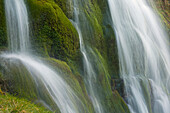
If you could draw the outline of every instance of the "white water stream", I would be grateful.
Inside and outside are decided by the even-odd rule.
[[[80,100],[66,82],[62,79],[58,73],[40,60],[31,56],[29,56],[26,54],[4,54],[0,56],[6,59],[4,60],[8,60],[14,63],[15,63],[15,59],[17,62],[18,60],[21,61],[26,68],[30,73],[34,80],[36,81],[37,89],[41,88],[41,86],[36,80],[40,81],[42,82],[46,89],[43,90],[47,90],[50,95],[53,100],[57,105],[58,106],[61,113],[78,113],[83,112],[81,100]],[[41,91],[43,89],[40,89],[40,90]]]
[[[28,15],[27,10],[25,5],[24,0],[5,0],[6,19],[7,21],[7,29],[9,41],[9,45],[12,52],[24,52],[28,51],[29,45],[29,30]]]
[[[126,93],[129,107],[132,113],[170,113],[170,54],[170,50],[169,41],[168,37],[162,27],[158,17],[153,10],[149,5],[147,0],[108,0],[108,2],[113,22],[113,27],[115,31],[117,42],[119,55],[120,65],[120,74],[124,80]]]

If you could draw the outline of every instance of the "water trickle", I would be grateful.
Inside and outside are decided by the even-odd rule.
[[[100,102],[100,98],[98,96],[98,92],[95,91],[97,84],[95,84],[96,80],[97,80],[96,77],[97,76],[88,58],[88,54],[87,54],[83,39],[82,32],[80,28],[79,15],[80,17],[79,6],[78,1],[76,0],[73,1],[74,7],[74,21],[72,21],[72,22],[76,29],[79,35],[80,45],[80,49],[83,56],[84,64],[85,77],[84,78],[86,86],[86,87],[88,94],[89,95],[91,100],[96,113],[103,113],[103,109],[101,104]]]
[[[146,0],[108,0],[109,5],[112,18],[113,22],[113,27],[115,31],[116,35],[117,42],[119,55],[120,65],[120,72],[125,84],[125,88],[127,96],[128,102],[129,107],[132,113],[170,113],[170,96],[169,98],[170,90],[170,69],[169,71],[170,63],[170,49],[168,43],[168,38],[161,25],[158,18]]]

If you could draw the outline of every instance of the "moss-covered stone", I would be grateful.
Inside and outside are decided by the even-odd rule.
[[[4,80],[5,80],[8,85],[7,89],[11,94],[19,96],[26,97],[27,99],[34,100],[37,98],[37,93],[36,89],[35,85],[36,86],[32,77],[24,65],[18,60],[14,61],[16,62],[12,62],[5,60],[4,61],[1,57],[0,62],[1,62],[0,67],[0,71],[4,73],[1,74],[4,76],[2,76]]]
[[[114,101],[113,106],[117,109],[112,110],[116,113],[130,113],[129,109],[125,102],[116,90],[114,91],[113,92],[113,99]],[[117,104],[116,105],[116,103],[117,103]]]
[[[82,31],[87,31],[82,33],[83,35],[84,40],[87,46],[88,45],[89,45],[96,48],[101,52],[104,57],[104,55],[106,56],[105,52],[106,50],[105,41],[103,33],[102,24],[103,18],[100,7],[98,5],[96,0],[89,0],[87,1],[83,1],[82,4],[83,4],[82,7],[84,9],[80,9],[80,18],[79,16],[80,20],[81,26]],[[83,17],[83,13],[84,11],[84,15]]]
[[[34,75],[28,69],[21,61],[16,59],[14,60],[8,61],[10,60],[1,59],[1,68],[0,68],[3,73],[1,74],[0,75],[4,77],[7,82],[9,86],[8,89],[9,93],[19,97],[23,97],[35,102],[40,99],[42,98],[45,103],[48,104],[50,109],[59,113],[59,110],[57,106],[54,102],[47,90],[42,81],[38,79],[35,79]],[[93,113],[93,110],[92,105],[89,99],[85,90],[85,87],[83,87],[83,82],[81,82],[81,85],[79,81],[83,81],[80,77],[79,80],[77,78],[72,72],[70,68],[67,64],[66,62],[62,61],[52,58],[39,58],[42,60],[59,74],[67,83],[72,89],[73,90],[75,95],[81,100],[82,104],[82,110],[86,112],[87,113]],[[42,104],[41,101],[40,104]],[[8,67],[7,69],[5,68]],[[38,83],[38,88],[37,86]]]
[[[66,60],[66,58],[74,58],[79,50],[79,43],[78,36],[77,32],[69,20],[65,15],[58,5],[52,0],[44,0],[38,1],[40,0],[27,0],[28,9],[30,16],[30,24],[32,29],[32,33],[34,38],[31,39],[34,50],[42,54],[46,54],[45,55],[48,53],[51,57],[59,58],[58,59]]]
[[[170,23],[169,25],[170,21],[170,2],[169,4],[168,0],[154,0],[158,11],[160,13],[158,13],[162,20],[162,23],[165,25],[169,35],[170,37]]]
[[[62,10],[68,18],[72,18],[73,16],[73,7],[71,7],[73,3],[72,2],[71,0],[54,0],[54,2],[58,4],[58,5]]]
[[[112,77],[113,78],[119,78],[119,64],[117,47],[116,40],[113,28],[112,27],[112,22],[109,9],[108,6],[107,1],[103,0],[90,0],[86,1],[82,1],[82,3],[83,5],[80,4],[80,17],[79,15],[80,20],[81,30],[87,32],[82,32],[82,33],[86,48],[92,48],[92,49],[96,48],[100,53],[107,63],[109,73]]]
[[[6,47],[7,47],[7,40],[6,27],[6,22],[5,13],[4,0],[0,0],[0,49]]]
[[[6,80],[4,78],[2,73],[1,72],[0,70],[0,89],[1,91],[0,92],[7,92],[8,90],[8,84]]]
[[[107,47],[106,53],[107,55],[106,60],[108,67],[109,73],[111,76],[111,78],[116,79],[120,78],[119,73],[119,64],[118,51],[116,39],[113,28],[112,29],[111,25],[108,25],[104,26],[104,36],[106,37],[105,41],[106,39],[106,49]]]
[[[100,100],[99,100],[102,105],[104,109],[104,112],[109,113],[128,113],[130,112],[126,104],[122,98],[119,94],[115,89],[114,86],[112,88],[111,83],[111,77],[108,70],[109,70],[106,60],[104,58],[97,49],[94,49],[93,51],[92,49],[89,55],[90,58],[94,60],[90,60],[96,74],[96,79],[98,79],[92,82],[95,84],[96,84],[96,89],[93,89],[98,92],[98,96],[100,97]]]
[[[111,78],[118,79],[119,77],[119,67],[118,52],[116,39],[113,27],[112,26],[113,22],[112,22],[109,8],[108,4],[106,0],[97,0],[97,3],[101,10],[102,16],[103,17],[102,22],[102,26],[103,34],[105,41],[105,45],[103,46],[106,46],[105,53],[104,52],[105,56],[104,56],[102,52],[100,52],[106,61],[107,62],[109,74],[111,75]]]
[[[87,108],[87,112],[94,112],[89,98],[87,95],[82,77],[79,73],[83,73],[83,65],[79,47],[79,41],[77,32],[74,27],[71,23],[68,18],[72,19],[74,15],[73,14],[73,6],[67,6],[73,3],[69,2],[66,0],[25,0],[27,4],[31,29],[31,41],[33,53],[34,53],[48,57],[43,59],[44,60],[61,74],[62,76],[73,89],[75,92],[83,102]],[[80,7],[80,18],[81,30],[87,32],[82,32],[85,44],[87,51],[90,56],[90,60],[95,68],[97,75],[97,84],[100,84],[95,88],[100,91],[101,102],[105,109],[106,113],[128,113],[129,111],[126,105],[118,93],[112,93],[112,89],[110,84],[111,80],[111,75],[114,78],[118,78],[118,74],[119,70],[116,43],[113,30],[110,23],[107,20],[109,13],[108,11],[106,16],[104,10],[107,10],[107,2],[103,0],[91,0],[83,1]],[[9,66],[10,73],[7,74],[13,75],[9,83],[13,86],[11,89],[12,93],[15,93],[24,97],[34,100],[37,98],[37,95],[45,97],[43,95],[39,95],[36,89],[30,74],[26,69],[20,61],[17,65],[15,64]],[[46,102],[48,103],[52,102],[48,95],[44,98],[50,101]],[[49,57],[60,59],[60,60],[53,59]],[[55,107],[52,103],[50,107]],[[20,87],[20,81],[22,85]],[[107,21],[109,23],[104,23]],[[44,87],[42,84],[42,89]],[[47,92],[45,90],[44,94]],[[27,81],[31,81],[30,83]]]
[[[91,103],[86,91],[85,88],[83,81],[80,75],[75,76],[72,72],[70,68],[66,62],[62,61],[52,58],[48,58],[47,60],[46,58],[47,63],[53,67],[53,69],[58,70],[56,71],[60,74],[58,75],[62,75],[62,79],[63,77],[64,79],[72,89],[74,92],[84,105],[83,109],[81,110],[88,113],[92,113],[94,112],[92,107],[92,103]]]

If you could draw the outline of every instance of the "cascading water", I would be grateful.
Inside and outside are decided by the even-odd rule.
[[[85,47],[83,40],[82,32],[80,28],[79,16],[80,16],[78,1],[76,0],[73,1],[74,7],[74,21],[71,22],[74,24],[74,25],[79,35],[80,45],[80,49],[84,59],[82,60],[84,60],[84,64],[85,78],[84,77],[85,81],[86,87],[88,94],[89,95],[91,100],[96,113],[103,113],[103,109],[99,100],[98,96],[98,92],[95,91],[97,84],[95,84],[96,78],[96,73],[95,73],[93,68],[88,58],[88,57]]]
[[[28,50],[29,46],[29,34],[28,17],[27,10],[23,0],[5,0],[5,4],[6,16],[7,20],[6,18],[8,24],[7,25],[9,41],[9,45],[12,52],[19,52],[17,51],[26,52]]]
[[[108,2],[113,22],[113,27],[115,30],[118,48],[120,64],[120,73],[124,80],[128,103],[130,109],[132,113],[170,113],[170,69],[169,71],[170,63],[170,49],[168,43],[168,38],[166,34],[162,29],[161,25],[158,18],[153,11],[149,5],[147,0],[108,0]]]
[[[31,74],[34,80],[37,81],[38,79],[38,82],[36,82],[37,88],[37,89],[41,88],[41,87],[42,82],[45,87],[49,94],[53,100],[57,105],[59,108],[61,113],[76,113],[85,112],[87,111],[83,111],[82,104],[83,104],[76,95],[66,82],[52,69],[50,68],[38,59],[37,58],[33,58],[30,56],[23,54],[4,54],[0,56],[2,57],[8,60],[8,59],[13,61],[15,64],[15,60],[18,60],[22,62],[23,64]],[[41,90],[42,89],[38,90],[41,91]],[[43,96],[42,99],[43,101]]]
[[[30,73],[33,78],[37,83],[37,89],[41,88],[39,84],[39,82],[37,82],[37,79],[43,84],[51,97],[62,113],[82,113],[87,111],[83,108],[84,105],[78,97],[73,91],[70,87],[59,75],[59,74],[52,69],[37,58],[33,57],[28,51],[29,45],[29,28],[27,10],[25,5],[24,0],[5,0],[6,17],[7,21],[8,33],[10,49],[12,50],[12,54],[2,54],[0,57],[10,61],[13,60],[15,64],[15,60],[17,60],[21,61],[26,68]]]

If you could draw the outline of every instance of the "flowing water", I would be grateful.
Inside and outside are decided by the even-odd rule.
[[[94,70],[88,58],[88,54],[87,54],[83,40],[82,32],[80,28],[80,24],[79,20],[80,12],[81,9],[79,7],[78,1],[76,0],[73,1],[74,7],[74,21],[72,21],[72,22],[76,29],[79,35],[80,45],[80,49],[83,56],[84,64],[84,70],[85,74],[84,76],[86,87],[88,94],[89,95],[91,100],[96,113],[103,113],[103,109],[99,100],[100,98],[98,96],[98,92],[95,90],[97,86],[97,84],[95,84],[96,78],[97,77],[95,72],[94,71]]]
[[[42,82],[45,87],[44,91],[45,90],[47,90],[52,99],[59,108],[61,113],[77,113],[84,112],[82,106],[83,103],[78,98],[67,83],[61,78],[59,74],[52,69],[47,65],[43,63],[43,62],[36,58],[31,58],[33,57],[26,55],[28,54],[4,54],[0,56],[6,59],[4,60],[8,60],[15,63],[15,60],[17,60],[21,61],[26,68],[30,73],[33,78],[36,82],[37,89],[40,91],[42,90],[41,87]],[[42,93],[44,92],[39,92]],[[43,101],[43,96],[42,99]]]
[[[87,111],[82,108],[83,104],[75,94],[73,91],[65,81],[61,78],[59,74],[47,65],[35,57],[32,56],[29,52],[29,30],[28,17],[27,10],[25,5],[24,0],[5,0],[5,4],[6,14],[8,33],[9,41],[10,48],[12,52],[11,54],[4,54],[0,56],[4,58],[7,60],[13,60],[15,64],[15,60],[18,61],[18,60],[22,62],[22,63],[31,74],[31,75],[37,83],[37,89],[41,89],[40,85],[39,84],[36,80],[41,81],[55,103],[59,108],[62,113],[81,113]],[[44,92],[39,92],[42,93]]]
[[[29,32],[28,17],[27,10],[23,0],[5,0],[6,19],[7,21],[7,28],[9,40],[9,45],[12,52],[17,52],[21,51],[22,52],[26,52],[28,50],[29,46]]]
[[[165,33],[162,29],[159,19],[151,8],[146,0],[108,0],[108,1],[113,22],[113,27],[115,30],[118,48],[120,64],[120,74],[124,80],[126,92],[126,97],[128,101],[128,106],[132,113],[170,113],[170,70],[168,69],[170,66],[170,49],[168,43],[168,38]],[[40,88],[40,83],[37,81],[41,81],[45,87],[45,88],[52,99],[62,113],[79,113],[86,112],[83,108],[83,104],[76,94],[74,93],[72,89],[65,81],[56,71],[36,57],[33,57],[29,52],[31,45],[29,41],[29,30],[28,15],[24,0],[5,0],[5,6],[6,14],[7,26],[9,41],[9,47],[12,53],[10,54],[2,54],[0,57],[10,61],[12,60],[14,63],[18,60],[22,62],[22,63],[30,73],[32,77],[35,81],[38,89]],[[93,67],[90,62],[83,40],[82,32],[80,28],[80,24],[79,20],[80,14],[79,5],[77,0],[74,0],[74,19],[73,23],[78,32],[80,41],[80,49],[82,53],[84,59],[85,79],[86,89],[94,107],[96,113],[103,113],[104,111],[101,105],[100,100],[98,93],[95,89],[97,84],[95,84],[96,76]]]
[[[108,2],[113,22],[113,27],[115,31],[117,42],[119,55],[120,65],[120,74],[124,80],[128,103],[130,109],[132,113],[170,113],[170,69],[169,71],[170,63],[170,48],[168,44],[169,40],[161,25],[158,17],[149,5],[148,0],[108,0]]]

